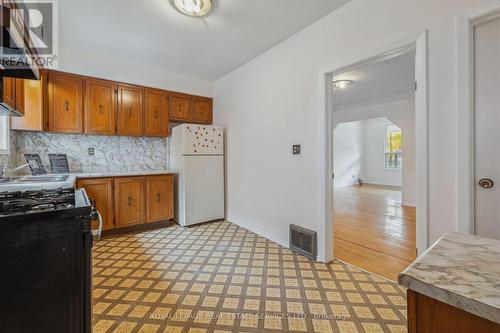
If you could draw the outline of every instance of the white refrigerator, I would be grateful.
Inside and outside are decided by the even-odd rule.
[[[182,226],[187,226],[225,218],[224,181],[224,129],[220,127],[191,124],[183,124],[173,128],[170,147],[170,166],[175,175],[175,220]]]

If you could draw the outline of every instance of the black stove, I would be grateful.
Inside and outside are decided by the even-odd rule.
[[[20,213],[25,214],[46,211],[73,208],[75,207],[75,188],[68,188],[70,189],[39,190],[8,192],[0,192],[0,216],[7,216]]]
[[[0,274],[0,332],[75,333],[91,333],[91,259],[93,236],[91,230],[91,222],[96,215],[84,190],[68,188],[67,189],[0,192],[0,261],[3,265]]]

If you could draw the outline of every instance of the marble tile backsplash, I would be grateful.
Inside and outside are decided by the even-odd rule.
[[[82,172],[86,173],[101,172],[149,171],[169,169],[169,140],[165,138],[121,137],[93,136],[83,135],[61,134],[30,132],[16,132],[16,158],[18,164],[26,163],[23,154],[40,154],[42,161],[46,166],[50,166],[48,158],[48,153],[62,153],[67,155],[71,172]],[[94,148],[94,156],[88,153],[89,148]]]
[[[10,140],[10,155],[0,155],[0,170],[4,167],[10,167],[15,166],[16,160],[16,133],[13,131],[11,131]]]

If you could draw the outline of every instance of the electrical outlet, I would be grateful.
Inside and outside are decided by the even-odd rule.
[[[293,155],[297,155],[301,154],[301,145],[293,145],[292,152],[293,150]]]
[[[88,154],[89,156],[93,156],[95,155],[95,151],[94,148],[89,148],[88,150]]]

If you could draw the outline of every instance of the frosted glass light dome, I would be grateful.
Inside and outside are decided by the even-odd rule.
[[[208,15],[212,9],[212,0],[172,0],[173,4],[176,9],[180,12],[186,15],[194,17],[202,17]]]

